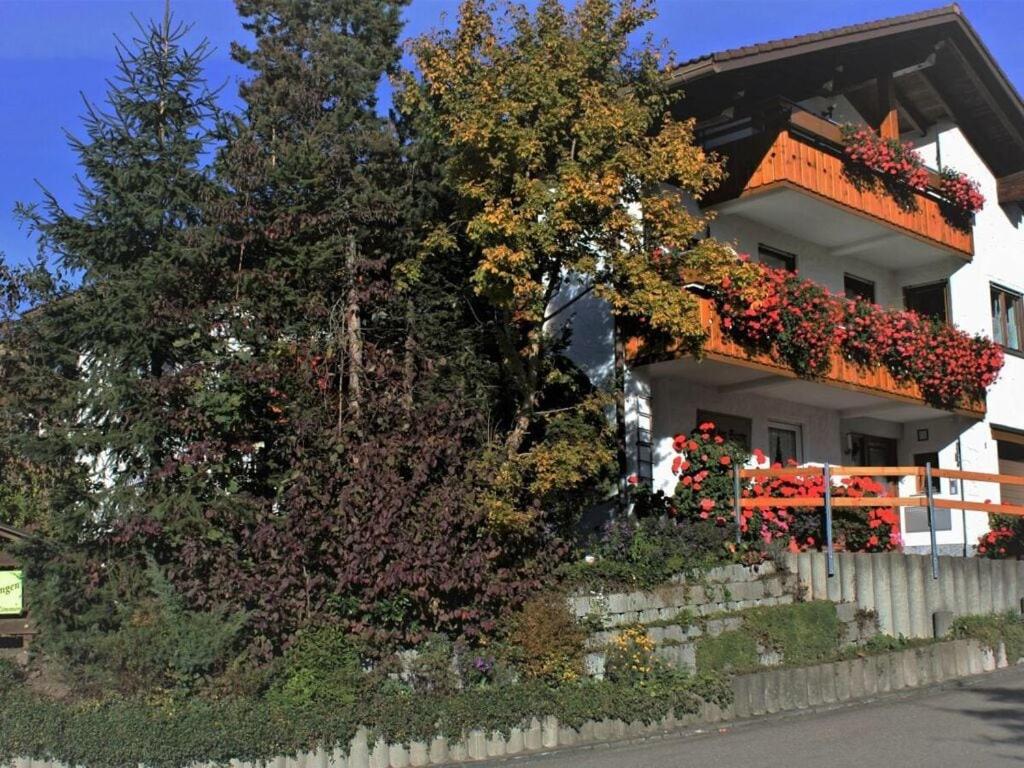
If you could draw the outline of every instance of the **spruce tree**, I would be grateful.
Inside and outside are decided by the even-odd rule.
[[[168,11],[160,21],[140,25],[135,38],[117,42],[118,64],[103,105],[86,102],[82,136],[68,135],[80,168],[77,203],[70,208],[47,192],[40,204],[22,206],[19,211],[38,236],[42,259],[34,283],[48,285],[37,306],[8,325],[4,421],[18,421],[23,427],[2,437],[10,450],[50,472],[51,486],[45,496],[49,526],[46,538],[31,555],[33,612],[44,628],[43,641],[72,658],[103,663],[100,636],[125,626],[137,604],[155,599],[138,551],[126,550],[114,534],[127,520],[158,521],[167,508],[187,503],[188,494],[161,481],[182,447],[181,416],[190,393],[178,385],[182,374],[207,357],[219,341],[212,330],[222,283],[216,250],[203,247],[203,211],[218,195],[203,164],[217,110],[215,96],[204,83],[202,67],[209,50],[204,40],[189,48],[190,27],[175,22]]]

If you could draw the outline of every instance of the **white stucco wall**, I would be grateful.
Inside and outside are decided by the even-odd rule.
[[[627,394],[630,472],[635,472],[636,406],[641,401],[653,412],[654,486],[670,492],[675,484],[670,470],[673,436],[693,430],[699,408],[752,419],[752,446],[767,448],[768,419],[801,425],[805,460],[810,462],[851,463],[843,442],[845,433],[857,432],[899,439],[899,464],[911,464],[915,453],[938,452],[941,468],[956,468],[958,437],[965,470],[998,473],[997,443],[991,437],[991,423],[1024,430],[1024,357],[1008,355],[1000,380],[989,390],[987,419],[977,422],[951,416],[906,424],[866,418],[842,419],[839,413],[751,392],[729,394],[670,375],[653,376],[647,367],[629,372]],[[848,255],[838,256],[826,248],[737,215],[723,215],[712,224],[711,235],[734,246],[741,253],[755,254],[760,243],[797,254],[798,273],[841,294],[846,272],[875,282],[877,303],[902,309],[904,287],[949,278],[952,321],[964,330],[991,337],[990,285],[994,283],[1024,294],[1024,217],[1019,207],[998,205],[995,178],[956,126],[945,124],[932,129],[926,136],[903,136],[917,145],[929,166],[947,165],[965,172],[980,182],[987,204],[977,217],[974,229],[975,256],[970,263],[938,258],[928,265],[904,270],[898,262],[884,266]],[[607,306],[589,296],[576,304],[557,324],[571,323],[574,330],[568,352],[597,382],[608,383],[612,372],[612,328]],[[971,546],[988,527],[987,515],[968,512],[966,533],[958,510],[951,513],[952,529],[938,533],[939,545],[956,546],[966,539]],[[966,499],[1000,501],[998,485],[967,482],[962,490]],[[929,539],[927,532],[907,535],[907,546],[927,546]],[[942,480],[941,496],[959,499],[960,489]],[[914,480],[905,480],[900,492],[914,493]],[[839,104],[837,120],[847,119],[848,105]],[[928,439],[918,440],[920,429],[928,430]],[[810,105],[819,111],[826,103]]]

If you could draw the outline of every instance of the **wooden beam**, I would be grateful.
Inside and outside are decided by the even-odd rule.
[[[899,139],[899,124],[895,96],[895,84],[891,73],[886,72],[879,76],[877,83],[878,134],[883,138]]]
[[[952,109],[942,95],[940,90],[933,78],[931,72],[922,70],[921,75],[922,81],[930,91],[933,97],[941,107],[947,119],[952,119],[954,114]]]
[[[0,617],[0,636],[30,636],[36,634],[36,629],[34,624],[28,617]]]
[[[1016,141],[1018,147],[1024,148],[1024,134],[1018,128],[1007,116],[1002,108],[997,102],[958,46],[954,43],[949,47],[958,59],[959,68],[971,83],[972,87],[977,94],[995,114],[997,120],[1002,126]]]
[[[999,204],[1019,203],[1024,202],[1024,171],[1020,171],[1001,177],[997,179],[997,196]]]

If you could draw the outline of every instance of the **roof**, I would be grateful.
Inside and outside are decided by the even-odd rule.
[[[784,52],[788,55],[795,55],[804,46],[820,46],[823,42],[834,45],[853,43],[878,31],[890,33],[919,25],[923,22],[947,21],[954,17],[965,20],[959,5],[955,4],[913,13],[810,33],[704,54],[674,66],[673,79],[692,80],[694,75],[710,66],[777,52]]]
[[[814,94],[813,89],[832,79],[846,88],[884,72],[901,73],[898,101],[932,123],[943,106],[998,177],[1024,171],[1024,101],[957,5],[953,5],[705,54],[674,66],[668,76],[670,85],[684,88],[686,97],[677,106],[677,111],[703,119],[715,116],[738,99],[783,95],[795,101]]]

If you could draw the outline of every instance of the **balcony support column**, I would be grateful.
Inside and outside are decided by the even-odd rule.
[[[877,78],[878,102],[877,108],[878,122],[877,128],[879,135],[883,138],[893,138],[898,139],[900,134],[898,114],[895,95],[895,83],[891,73],[884,73]]]

